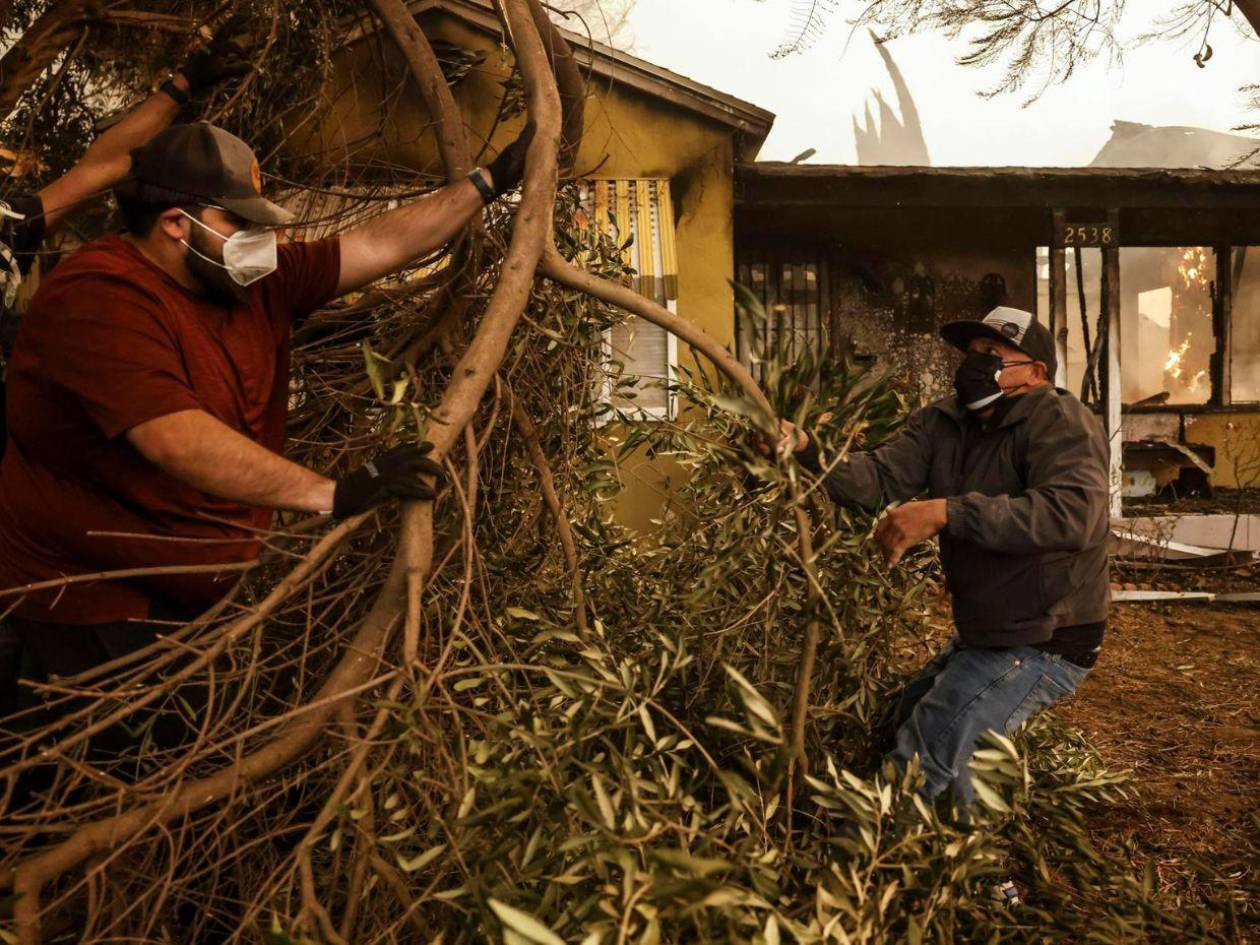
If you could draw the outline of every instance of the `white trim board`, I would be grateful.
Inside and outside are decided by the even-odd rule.
[[[1165,546],[1170,550],[1184,551],[1190,554],[1215,554],[1224,551],[1241,551],[1260,552],[1260,515],[1250,514],[1234,516],[1230,513],[1192,515],[1137,516],[1111,520],[1112,532],[1120,539]]]

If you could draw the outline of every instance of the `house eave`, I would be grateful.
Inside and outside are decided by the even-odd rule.
[[[692,80],[588,37],[560,27],[560,32],[571,47],[580,66],[590,74],[670,103],[675,106],[728,127],[740,136],[736,151],[736,160],[752,161],[768,135],[775,118],[772,112]],[[492,36],[501,37],[501,25],[488,0],[413,0],[406,5],[413,18],[435,9],[448,12]],[[379,29],[376,19],[365,22],[359,21],[347,33],[341,45],[348,47]]]

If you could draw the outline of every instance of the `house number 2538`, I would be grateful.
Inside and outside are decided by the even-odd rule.
[[[1062,246],[1096,247],[1115,245],[1116,239],[1115,227],[1110,224],[1065,224],[1062,235]]]

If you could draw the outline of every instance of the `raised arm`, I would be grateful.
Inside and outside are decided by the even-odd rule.
[[[130,169],[130,152],[143,144],[173,121],[179,110],[179,104],[165,92],[156,92],[97,138],[80,159],[66,174],[52,182],[39,192],[44,211],[44,230],[49,234],[55,231],[81,202],[113,186],[125,177]],[[187,90],[187,82],[180,74],[172,80]]]
[[[386,275],[400,270],[413,260],[427,254],[451,241],[485,205],[519,185],[523,175],[525,157],[533,132],[532,126],[527,126],[524,132],[485,169],[475,169],[467,179],[449,184],[432,194],[380,215],[341,236],[341,265],[337,291],[338,296],[358,289]]]
[[[430,195],[378,216],[340,237],[341,264],[337,288],[337,296],[356,290],[384,276],[402,269],[410,262],[450,242],[486,204],[482,196],[471,180],[463,180],[446,186]]]
[[[239,19],[227,23],[205,47],[193,53],[185,64],[155,93],[100,135],[71,169],[39,192],[44,211],[44,232],[49,235],[58,228],[81,202],[115,185],[130,172],[131,153],[173,122],[189,96],[249,71],[250,65],[242,59],[242,50],[232,37],[239,31]]]

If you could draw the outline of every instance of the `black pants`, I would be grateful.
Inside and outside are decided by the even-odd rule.
[[[34,731],[84,706],[80,698],[45,706],[40,694],[18,683],[19,678],[44,683],[54,676],[74,676],[150,645],[160,636],[177,628],[171,621],[186,623],[196,615],[156,603],[149,611],[154,622],[135,621],[90,625],[74,625],[43,623],[9,616],[0,625],[0,728],[12,734]],[[110,773],[127,780],[155,770],[162,756],[146,756],[145,747],[173,748],[193,738],[207,699],[205,686],[189,682],[178,689],[178,708],[155,704],[94,735],[83,751],[88,762],[117,762]],[[58,775],[55,762],[28,769],[18,777],[6,808],[0,809],[0,820],[14,812],[38,808]],[[177,894],[168,905],[174,921],[193,925],[199,905]],[[234,926],[220,926],[208,919],[198,940],[206,945],[227,940]],[[60,918],[74,927],[83,920],[84,899],[74,900]],[[231,869],[220,878],[231,896],[236,883]],[[24,710],[20,719],[4,718],[16,710]],[[108,675],[91,683],[109,685]]]
[[[53,677],[72,677],[151,645],[159,636],[176,628],[170,621],[187,622],[193,615],[155,602],[149,613],[154,622],[134,621],[88,625],[75,625],[38,622],[10,615],[0,626],[0,720],[18,711],[24,714],[12,724],[0,721],[0,728],[26,732],[47,724],[83,705],[80,699],[46,706],[41,695],[17,683],[20,678],[46,683]],[[146,713],[98,734],[92,741],[93,750],[116,753],[143,740],[143,735],[150,732],[155,743],[162,746],[177,745],[188,736],[192,721],[170,711]],[[205,704],[204,686],[186,685],[179,690],[180,701],[194,712]],[[92,682],[108,686],[108,675]]]

